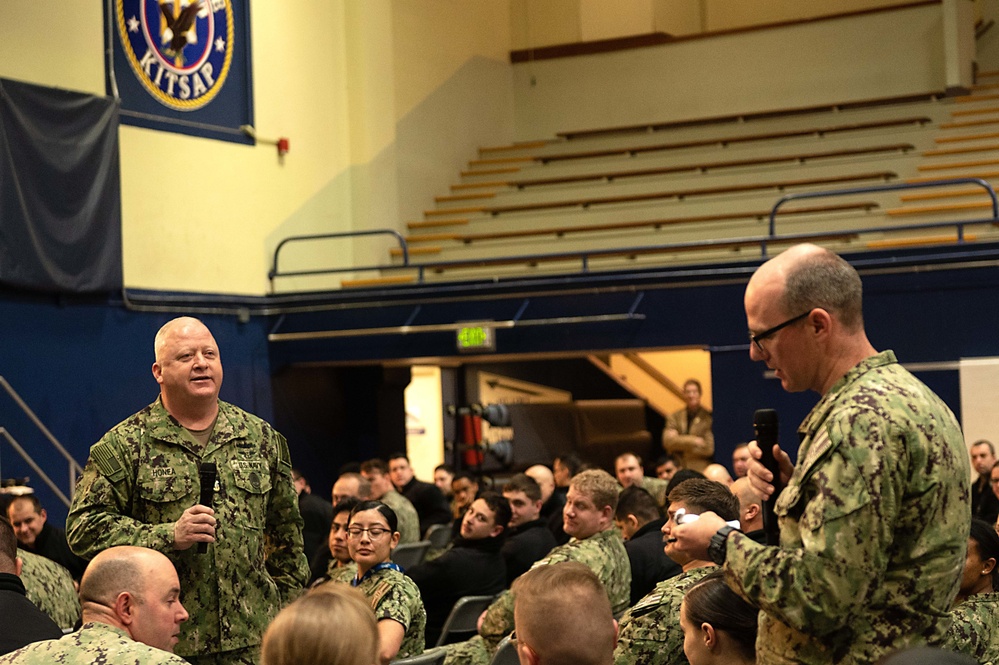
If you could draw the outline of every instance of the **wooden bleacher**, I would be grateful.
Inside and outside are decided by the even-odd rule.
[[[987,88],[964,98],[946,99],[937,92],[909,98],[771,111],[757,114],[562,132],[553,138],[482,148],[446,194],[435,197],[435,206],[407,224],[410,261],[428,265],[424,279],[449,279],[579,270],[582,260],[593,270],[733,258],[756,247],[768,228],[770,207],[785,192],[841,189],[891,181],[918,182],[974,173],[999,177],[999,160],[984,155],[998,148],[999,109]],[[806,234],[836,249],[892,247],[956,241],[954,233],[905,229],[915,220],[982,219],[988,212],[984,198],[965,186],[944,190],[866,194],[788,206],[778,216],[778,232]],[[999,237],[999,231],[989,224],[964,237],[964,241]],[[899,234],[869,233],[864,229],[898,226]],[[393,261],[401,261],[401,249],[392,249]]]

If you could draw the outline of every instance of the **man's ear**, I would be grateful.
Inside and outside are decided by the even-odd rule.
[[[625,519],[625,521],[629,526],[631,533],[635,533],[639,529],[640,525],[638,518],[632,514],[628,514]]]
[[[504,530],[504,526],[497,523],[490,532],[489,537],[495,537],[500,535]]]
[[[527,663],[530,665],[540,665],[540,659],[537,653],[528,645],[518,641],[516,647],[521,663]]]
[[[20,577],[22,570],[23,564],[23,560],[18,556],[15,560],[15,570],[14,574],[19,577]]]
[[[988,558],[983,564],[983,575],[992,574],[995,569],[996,563],[997,563],[996,558]]]
[[[746,510],[746,517],[745,521],[751,521],[761,512],[761,508],[759,504],[750,504]]]
[[[129,626],[134,620],[134,609],[136,602],[135,598],[130,592],[121,592],[115,600],[113,607],[115,613],[123,625]]]
[[[162,370],[158,362],[154,362],[152,366],[152,373],[157,383],[162,383]]]

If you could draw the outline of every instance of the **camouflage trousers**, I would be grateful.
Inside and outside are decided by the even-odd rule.
[[[491,650],[485,641],[481,636],[477,635],[466,641],[445,646],[447,653],[443,665],[489,665],[492,657]]]
[[[195,665],[259,665],[260,661],[260,646],[254,646],[241,649],[197,656],[186,656],[185,660]]]

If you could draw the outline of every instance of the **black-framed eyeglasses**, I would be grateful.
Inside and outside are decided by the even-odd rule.
[[[766,353],[766,351],[760,342],[770,337],[782,329],[793,324],[809,315],[812,310],[810,310],[785,321],[777,325],[759,333],[749,332],[749,338],[757,347],[762,353]]]

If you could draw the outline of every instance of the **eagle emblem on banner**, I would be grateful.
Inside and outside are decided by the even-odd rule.
[[[115,0],[117,32],[122,48],[135,75],[149,94],[165,107],[180,111],[191,111],[202,108],[213,99],[225,83],[234,52],[234,31],[232,9],[229,0]]]

